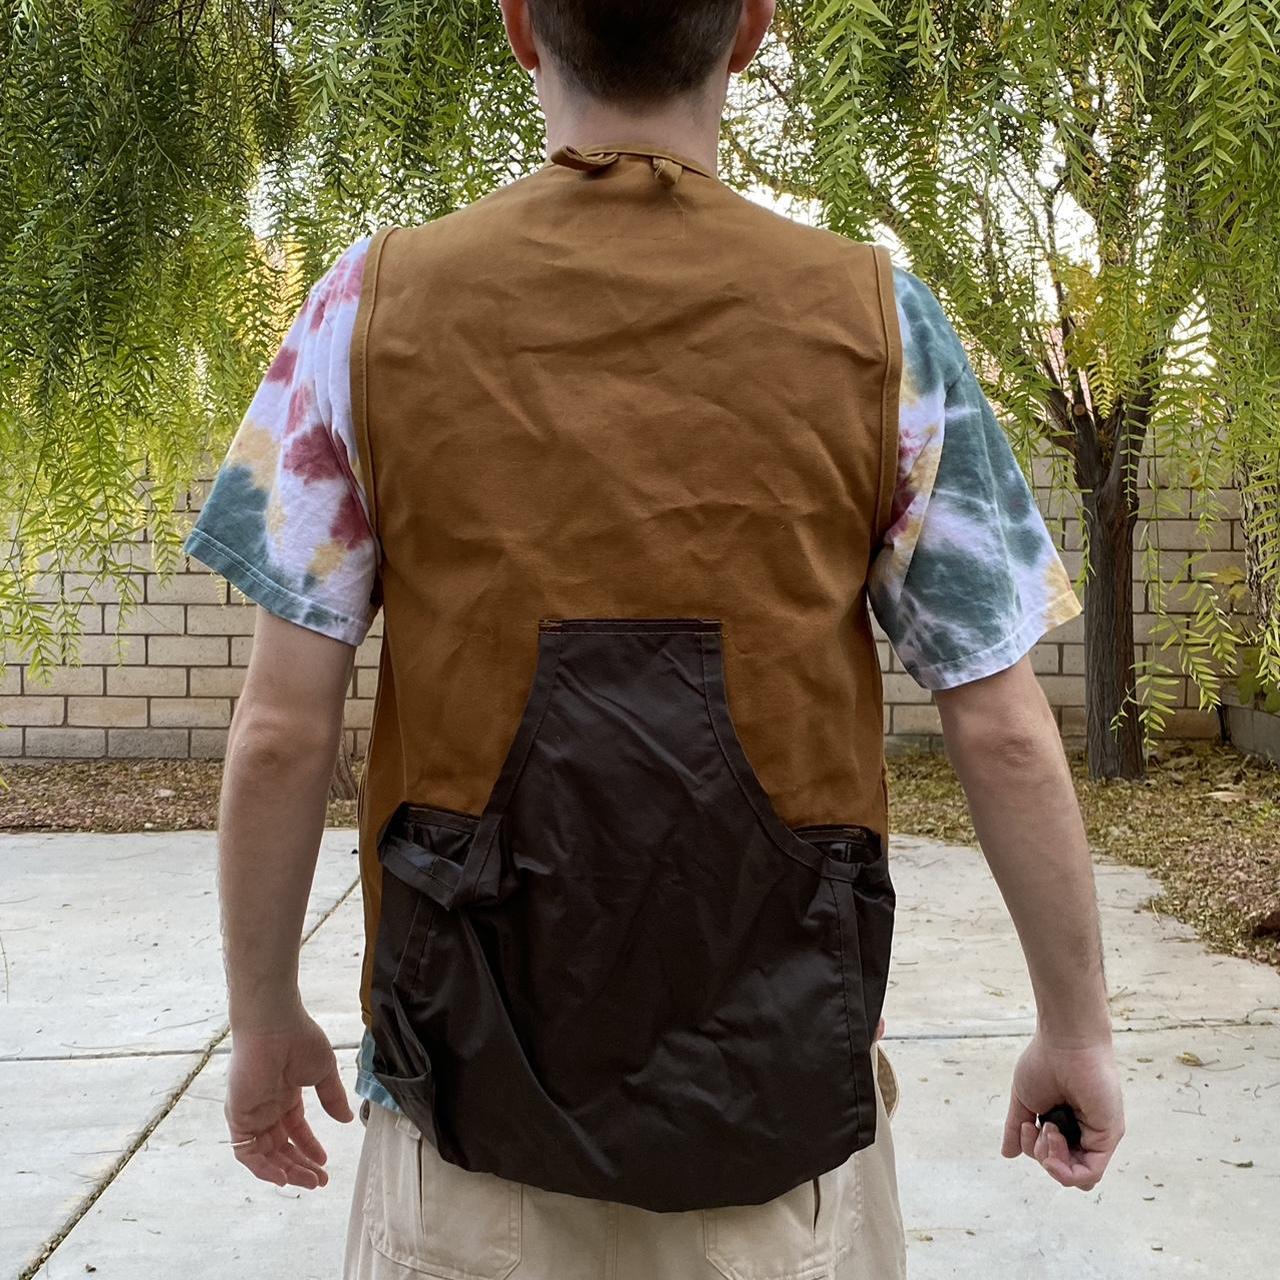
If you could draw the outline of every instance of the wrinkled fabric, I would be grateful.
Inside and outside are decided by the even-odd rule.
[[[477,816],[406,805],[383,833],[384,902],[374,979],[374,1075],[451,1163],[547,1189],[665,1211],[763,1203],[839,1164],[876,1138],[871,1046],[887,983],[894,900],[883,842],[865,825],[818,824],[792,829],[781,821],[746,759],[728,709],[723,677],[721,624],[713,619],[545,619],[538,628],[538,665],[522,717],[488,803]]]
[[[905,1245],[891,1120],[897,1104],[896,1080],[886,1053],[877,1052],[877,1134],[875,1142],[838,1167],[764,1205],[663,1215],[610,1202],[585,1200],[464,1171],[444,1161],[408,1118],[371,1103],[349,1217],[343,1280],[417,1280],[424,1275],[464,1280],[748,1280],[899,1280],[906,1275]]]
[[[869,1049],[887,971],[892,911],[880,667],[867,601],[868,569],[892,519],[901,352],[887,250],[792,223],[742,198],[693,163],[665,171],[641,150],[593,149],[584,170],[555,163],[429,225],[382,229],[369,245],[351,351],[352,407],[386,623],[359,821],[368,946],[363,987],[376,1078],[453,1167],[555,1192],[664,1212],[760,1205],[836,1167],[876,1137]]]
[[[404,802],[478,814],[502,765],[535,672],[537,620],[549,617],[720,618],[728,702],[752,768],[785,824],[859,823],[889,841],[882,677],[867,601],[868,568],[892,516],[901,353],[888,252],[779,217],[688,165],[675,186],[663,185],[646,156],[626,154],[595,172],[551,164],[427,225],[383,228],[369,245],[352,345],[352,408],[371,519],[380,546],[379,583],[385,621],[376,704],[360,803],[360,852],[368,939],[362,993],[367,1024],[382,878],[376,835]]]

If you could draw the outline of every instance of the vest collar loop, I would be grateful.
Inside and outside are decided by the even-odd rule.
[[[693,159],[659,147],[638,144],[624,145],[579,147],[566,143],[552,151],[549,158],[552,163],[583,171],[598,171],[614,163],[623,155],[645,156],[651,159],[655,178],[667,186],[674,186],[679,180],[684,170],[689,169],[704,176],[715,179],[715,174]]]

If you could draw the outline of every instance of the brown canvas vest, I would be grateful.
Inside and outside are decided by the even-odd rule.
[[[371,740],[359,794],[360,855],[367,934],[361,1005],[376,1042],[374,1073],[450,1162],[559,1191],[667,1210],[762,1202],[836,1165],[874,1139],[871,1041],[886,986],[892,919],[880,669],[867,606],[866,571],[891,517],[901,351],[887,250],[796,223],[741,197],[691,159],[640,145],[559,151],[542,168],[431,224],[382,229],[370,244],[353,347],[352,404],[379,555],[384,631]]]

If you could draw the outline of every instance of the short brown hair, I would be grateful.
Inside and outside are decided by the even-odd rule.
[[[633,104],[647,104],[701,87],[731,43],[741,14],[741,0],[527,0],[533,29],[570,84],[593,98]]]

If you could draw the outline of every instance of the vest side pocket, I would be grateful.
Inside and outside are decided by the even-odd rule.
[[[473,845],[479,817],[445,809],[404,804],[388,826],[378,852],[383,864],[383,922],[387,925],[385,942],[392,955],[381,971],[395,987],[406,981],[413,985],[422,982],[431,934],[439,911],[445,909],[455,878],[462,873]]]
[[[473,842],[478,819],[448,811],[403,804],[385,830],[378,849],[383,868],[381,909],[375,948],[373,996],[374,1075],[419,1129],[434,1131],[434,1079],[430,1056],[415,1027],[417,1001],[427,980],[432,938],[442,910],[441,896],[449,868],[461,869]]]
[[[872,1043],[885,998],[892,944],[896,898],[888,868],[888,857],[875,834],[864,827],[835,824],[816,824],[794,828],[795,833],[816,847],[828,860],[848,868],[851,874],[832,878],[846,947],[850,938],[856,939],[856,961],[859,1002],[865,1017],[868,1052]]]
[[[873,1041],[885,994],[892,937],[894,897],[884,853],[874,862],[861,865],[853,879],[833,878],[826,880],[835,901],[839,924],[841,956],[849,1037],[850,1069],[855,1085],[858,1112],[859,1148],[870,1146],[875,1139],[877,1107]]]

